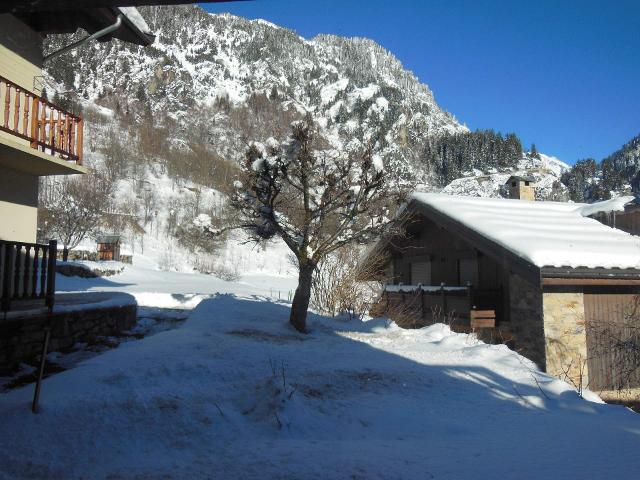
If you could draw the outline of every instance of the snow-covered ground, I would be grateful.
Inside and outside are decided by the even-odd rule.
[[[266,268],[264,272],[259,270],[250,270],[250,275],[244,275],[243,270],[240,280],[234,282],[223,280],[212,275],[201,274],[196,272],[176,272],[160,270],[157,265],[151,258],[141,255],[136,255],[133,265],[125,265],[122,273],[113,276],[87,279],[78,277],[56,276],[56,287],[59,292],[108,291],[125,291],[135,297],[139,305],[151,307],[168,308],[193,308],[203,299],[215,294],[236,293],[244,295],[257,295],[278,299],[287,299],[295,290],[297,279],[288,269],[288,275],[280,275],[272,269]],[[266,261],[278,262],[280,258],[271,254]],[[76,263],[83,264],[92,262],[77,261]]]
[[[217,478],[439,479],[482,478],[635,478],[640,467],[637,446],[640,436],[640,417],[624,408],[581,399],[569,385],[538,372],[533,364],[502,345],[486,345],[467,335],[452,333],[444,324],[417,330],[403,330],[383,320],[347,321],[310,315],[311,334],[299,334],[287,325],[289,305],[258,295],[277,285],[275,277],[246,279],[241,283],[224,282],[209,276],[132,267],[109,279],[59,279],[65,290],[126,290],[144,304],[191,307],[202,300],[182,326],[118,346],[44,380],[40,413],[34,416],[29,409],[33,386],[26,386],[0,395],[0,478]]]

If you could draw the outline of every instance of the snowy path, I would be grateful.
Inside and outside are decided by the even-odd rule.
[[[503,346],[487,346],[439,325],[420,330],[402,330],[379,321],[345,323],[313,316],[311,334],[304,336],[287,326],[288,306],[258,298],[220,295],[202,302],[182,327],[121,346],[44,381],[41,413],[33,416],[28,409],[32,388],[21,388],[0,396],[0,478],[243,478],[340,479],[589,478],[635,478],[640,468],[637,446],[640,439],[640,417],[621,407],[583,401],[565,383],[531,371],[532,365]],[[544,394],[532,378],[537,376]]]

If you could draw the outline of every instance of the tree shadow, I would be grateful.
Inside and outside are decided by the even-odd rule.
[[[87,291],[98,288],[114,288],[112,289],[122,288],[133,285],[132,283],[127,283],[121,282],[105,277],[86,278],[78,277],[69,277],[56,273],[56,292],[76,292]]]

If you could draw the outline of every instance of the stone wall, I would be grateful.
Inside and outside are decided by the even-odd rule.
[[[552,375],[565,379],[577,387],[588,385],[587,354],[584,303],[583,292],[557,287],[553,289],[545,289],[543,296],[544,323],[546,352],[546,371]]]
[[[544,339],[543,307],[542,292],[541,286],[532,284],[517,274],[510,273],[509,280],[509,297],[510,321],[506,324],[501,325],[501,330],[508,331],[514,350],[533,361],[542,369],[546,368],[545,344]]]
[[[68,261],[86,260],[89,261],[101,261],[98,257],[98,251],[92,251],[76,249],[71,249],[68,253]],[[131,255],[120,254],[120,258],[118,261],[122,263],[132,264],[132,260],[133,256]],[[58,250],[57,255],[58,260],[63,260],[63,250]]]
[[[137,306],[134,300],[124,305],[110,306],[93,306],[56,312],[50,315],[44,314],[34,314],[22,317],[0,320],[0,374],[7,374],[14,370],[21,363],[29,363],[34,364],[40,354],[44,337],[44,329],[48,326],[52,328],[49,346],[49,352],[56,351],[63,351],[71,347],[78,342],[94,342],[97,337],[121,334],[124,331],[131,329],[136,324]]]

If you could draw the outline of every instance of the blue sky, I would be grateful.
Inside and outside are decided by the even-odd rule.
[[[211,4],[204,7],[213,12],[228,12],[250,18],[263,18],[296,31],[307,39],[321,33],[372,38],[393,53],[433,91],[437,102],[470,128],[491,128],[504,132],[513,131],[519,135],[526,147],[534,141],[539,151],[556,156],[569,163],[585,157],[603,158],[640,132],[640,1],[558,1],[364,0],[255,0],[248,2]]]

